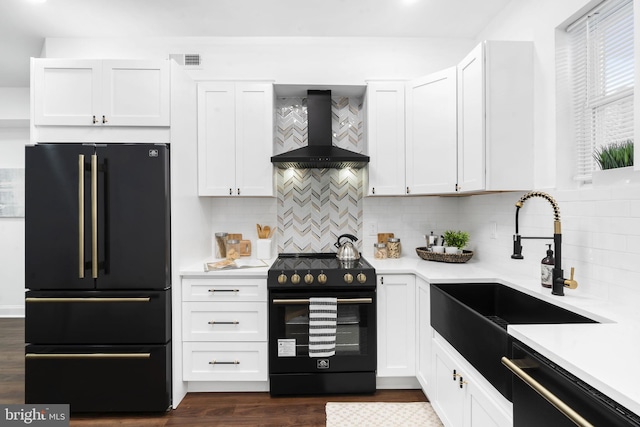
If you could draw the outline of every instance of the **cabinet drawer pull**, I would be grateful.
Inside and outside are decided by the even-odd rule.
[[[66,354],[60,353],[57,354],[27,353],[24,358],[31,359],[149,359],[152,355],[149,353],[87,353],[85,354],[81,353],[77,354],[73,353]]]
[[[208,324],[213,325],[217,324],[234,325],[238,325],[239,323],[239,321],[217,321],[211,320],[213,321],[209,321]]]
[[[121,297],[105,297],[101,298],[97,297],[77,298],[67,297],[68,298],[58,297],[41,298],[35,297],[24,298],[26,302],[45,303],[72,303],[76,302],[81,303],[93,303],[116,302],[149,302],[151,299],[151,297],[135,297],[131,298]]]
[[[209,364],[214,365],[218,364],[223,365],[238,365],[241,363],[237,360],[231,361],[219,361],[213,360],[209,362]]]
[[[240,291],[239,289],[210,289],[207,291],[212,293],[217,292],[232,292],[236,293]]]

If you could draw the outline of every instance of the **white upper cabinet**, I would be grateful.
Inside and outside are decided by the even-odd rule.
[[[201,196],[274,196],[274,178],[273,167],[270,161],[273,148],[273,87],[272,83],[230,82],[207,82],[198,84],[198,191]]]
[[[368,195],[378,195],[382,196],[395,195],[405,195],[405,82],[387,82],[381,81],[379,82],[368,82],[366,98],[368,152],[371,159],[368,168]]]
[[[34,89],[34,126],[170,126],[170,70],[168,61],[158,60],[89,60],[57,59],[34,59],[32,68]]]
[[[530,189],[534,186],[533,141],[533,51],[531,42],[515,41],[486,41],[481,43],[456,66],[407,82],[404,105],[398,83],[370,82],[367,91],[367,135],[370,157],[368,195],[413,195],[479,193],[487,191],[513,191]],[[404,114],[404,125],[400,125]]]
[[[532,188],[534,179],[533,162],[533,53],[531,42],[513,41],[485,41],[477,46],[457,67],[458,118],[458,177],[456,191],[461,192],[524,190]]]
[[[406,170],[407,194],[435,194],[455,191],[456,181],[456,136],[457,132],[456,109],[456,66],[409,82],[406,87]]]

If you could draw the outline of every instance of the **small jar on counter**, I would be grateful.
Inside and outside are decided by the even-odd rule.
[[[374,259],[386,259],[388,256],[387,249],[387,245],[384,243],[375,243],[374,246]]]
[[[232,239],[228,239],[226,243],[227,243],[226,250],[226,258],[234,260],[239,258],[240,256],[241,249],[239,240]]]
[[[388,239],[387,248],[388,258],[399,258],[401,255],[401,243],[399,238],[390,238]]]
[[[227,244],[227,239],[228,233],[224,232],[216,232],[215,235],[216,248],[215,255],[216,258],[226,258],[227,254],[226,246]]]

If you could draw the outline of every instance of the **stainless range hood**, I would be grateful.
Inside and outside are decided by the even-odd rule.
[[[331,95],[331,90],[308,90],[307,95],[308,141],[308,146],[297,149],[271,157],[271,162],[280,169],[293,168],[305,169],[316,168],[362,168],[370,161],[369,156],[343,149],[332,145]]]

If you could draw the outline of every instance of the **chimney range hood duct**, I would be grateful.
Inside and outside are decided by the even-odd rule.
[[[369,156],[343,149],[332,145],[331,95],[331,90],[308,90],[307,95],[308,141],[307,146],[271,157],[271,162],[280,169],[293,168],[305,169],[318,168],[362,168],[370,161]]]

